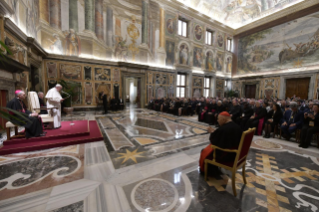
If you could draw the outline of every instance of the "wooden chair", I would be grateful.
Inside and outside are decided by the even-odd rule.
[[[280,137],[278,138],[281,139],[281,133],[280,124],[276,124],[278,125],[274,126],[273,138],[277,137],[276,136],[276,135]]]
[[[319,131],[317,134],[316,132],[313,136],[313,140],[316,140],[317,142],[317,148],[319,148]]]
[[[297,143],[301,143],[300,142],[301,129],[296,129],[295,134],[295,139]],[[282,131],[280,127],[279,125],[280,135],[279,139],[281,139],[282,135]]]
[[[245,168],[247,156],[255,133],[256,128],[249,128],[247,131],[243,132],[239,146],[238,150],[232,149],[223,149],[213,145],[210,146],[214,149],[213,156],[213,160],[206,159],[205,162],[205,180],[207,181],[208,164],[210,164],[232,171],[232,187],[234,195],[235,196],[237,195],[236,192],[235,182],[236,172],[239,168],[242,168],[242,174],[245,185],[247,182],[245,176]],[[216,161],[216,149],[220,150],[220,151],[232,153],[236,153],[236,156],[234,162],[226,162],[220,161],[217,159]]]

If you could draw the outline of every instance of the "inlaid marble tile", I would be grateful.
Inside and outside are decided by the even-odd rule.
[[[10,158],[12,157],[16,159],[6,161],[2,161],[0,164],[0,200],[2,200],[13,197],[47,188],[81,179],[84,177],[84,144],[74,146],[55,148],[44,151],[31,152],[8,155],[5,157]]]

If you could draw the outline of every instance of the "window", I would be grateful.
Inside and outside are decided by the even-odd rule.
[[[210,87],[210,78],[206,77],[204,79],[204,97],[207,97],[205,98],[209,97],[209,95],[210,91],[209,93]]]
[[[232,39],[228,38],[227,39],[227,51],[231,51],[232,49]]]
[[[185,37],[187,37],[187,25],[188,25],[186,21],[180,20],[178,22],[178,35]]]
[[[227,81],[225,81],[225,87],[227,87]]]
[[[208,45],[212,45],[213,36],[213,32],[211,31],[206,31],[206,44]]]
[[[186,87],[186,75],[182,74],[178,74],[177,77],[177,84],[176,97],[180,98],[184,98],[185,97]]]

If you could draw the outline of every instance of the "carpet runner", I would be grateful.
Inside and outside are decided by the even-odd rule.
[[[39,137],[27,139],[23,138],[20,139],[16,138],[9,141],[5,141],[2,148],[0,148],[0,155],[10,154],[22,152],[35,151],[51,148],[71,145],[104,140],[98,125],[96,121],[81,120],[83,121],[73,121],[74,125],[70,125],[70,121],[61,123],[61,128],[58,129],[46,130],[47,134],[43,137]]]

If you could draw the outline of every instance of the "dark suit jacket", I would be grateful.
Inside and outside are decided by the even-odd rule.
[[[297,111],[294,116],[294,117],[290,122],[291,117],[293,113],[293,111],[291,110],[287,110],[289,111],[286,111],[283,118],[283,122],[290,123],[295,123],[297,127],[297,128],[301,128],[304,120],[304,113],[300,111]]]
[[[265,108],[261,107],[257,108],[255,108],[255,116],[254,120],[265,118],[267,114],[267,110]]]
[[[309,126],[309,122],[312,121],[314,121],[314,126],[317,127],[319,126],[319,114],[318,112],[315,116],[315,119],[314,120],[308,117],[305,119],[304,117],[304,125],[305,125]]]
[[[269,113],[270,117],[269,115],[269,118],[274,120],[273,121],[272,123],[275,125],[280,124],[281,122],[281,120],[283,116],[283,114],[281,110],[280,111],[276,111],[275,114],[273,110],[272,109]]]
[[[232,117],[235,118],[236,118],[242,115],[242,111],[240,105],[235,105],[237,106],[233,106],[230,112],[231,115],[232,113]]]

